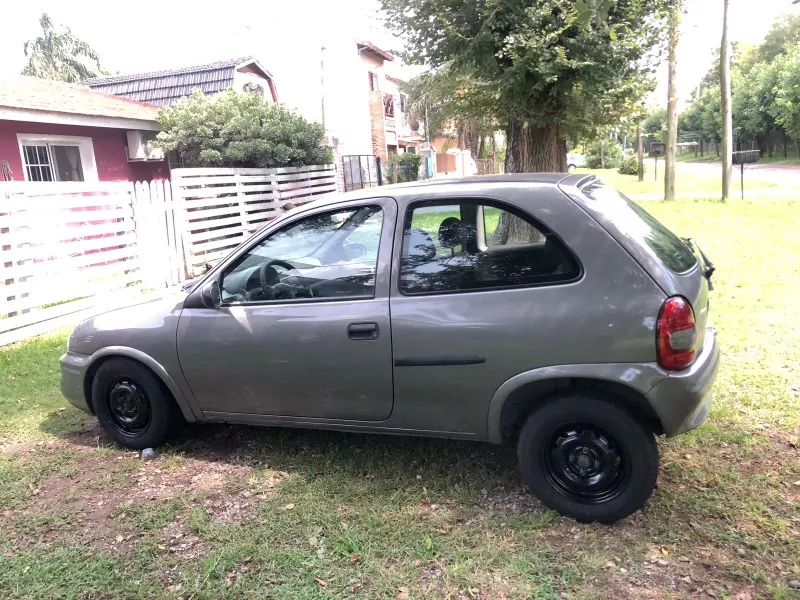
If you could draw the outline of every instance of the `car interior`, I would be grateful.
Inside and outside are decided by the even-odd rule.
[[[522,214],[483,204],[466,203],[459,205],[436,206],[432,205],[412,206],[406,221],[401,265],[400,286],[405,293],[419,293],[528,285],[551,281],[561,281],[575,277],[579,269],[574,257],[551,232]]]

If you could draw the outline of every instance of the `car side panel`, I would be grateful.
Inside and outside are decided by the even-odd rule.
[[[146,364],[161,378],[176,398],[187,420],[202,420],[202,413],[184,377],[178,361],[176,346],[176,330],[186,293],[181,293],[169,298],[145,303],[103,313],[82,322],[74,329],[70,337],[68,355],[75,353],[91,357],[84,374],[99,360],[114,356],[124,356]]]
[[[578,282],[537,287],[414,296],[403,296],[398,289],[397,267],[393,272],[391,307],[395,389],[395,409],[388,425],[421,429],[435,429],[475,433],[479,439],[488,439],[487,418],[491,399],[505,382],[521,373],[546,366],[613,363],[655,363],[655,324],[665,294],[605,230],[554,187],[527,183],[483,188],[474,185],[462,198],[489,198],[514,205],[547,225],[575,252],[583,266],[583,275]],[[448,185],[438,189],[422,190],[417,197],[402,198],[395,249],[397,265],[404,216],[409,202],[439,198],[456,199]],[[398,359],[447,356],[483,358],[483,362],[442,366],[397,366]]]

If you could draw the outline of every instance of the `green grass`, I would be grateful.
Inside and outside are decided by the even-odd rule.
[[[593,175],[635,199],[654,199],[663,197],[664,189],[664,177],[663,160],[659,160],[658,179],[655,178],[652,159],[645,159],[646,172],[643,181],[639,182],[637,176],[619,174],[616,169],[576,169],[576,173]],[[702,174],[679,172],[676,181],[676,196],[695,199],[716,199],[720,197],[721,182],[719,177]],[[752,199],[760,197],[759,191],[765,196],[769,194],[784,195],[792,192],[800,194],[800,176],[796,184],[787,189],[786,184],[754,179],[746,179],[745,187],[747,196]],[[738,177],[731,193],[738,194]]]
[[[709,422],[694,433],[661,443],[662,467],[659,488],[644,511],[613,527],[581,525],[542,509],[520,486],[514,449],[455,441],[225,426],[193,427],[185,437],[159,451],[156,461],[141,463],[133,454],[110,445],[91,419],[66,405],[58,390],[57,358],[64,348],[65,333],[38,338],[0,351],[0,445],[11,445],[0,457],[0,597],[5,598],[377,598],[447,598],[712,598],[795,598],[800,595],[787,587],[789,580],[800,579],[800,302],[800,240],[792,224],[800,222],[800,202],[771,195],[749,202],[686,201],[641,203],[677,233],[695,238],[717,267],[710,309],[724,355]]]

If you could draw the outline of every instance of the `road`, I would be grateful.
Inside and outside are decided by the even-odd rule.
[[[800,184],[800,164],[754,164],[745,166],[745,188],[748,181],[760,181],[771,182],[796,187]],[[700,176],[716,176],[721,177],[721,163],[690,163],[682,162],[677,164],[678,173],[690,173]],[[734,180],[738,186],[739,167],[735,167]]]

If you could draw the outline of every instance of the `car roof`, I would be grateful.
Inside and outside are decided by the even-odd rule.
[[[441,188],[450,188],[455,196],[474,190],[489,191],[499,191],[506,187],[527,184],[542,186],[569,186],[580,187],[593,176],[559,173],[516,173],[512,174],[489,175],[452,178],[440,178],[367,188],[355,191],[333,194],[304,205],[300,208],[315,208],[348,201],[384,197],[400,197],[422,193],[427,189],[438,191],[445,191]]]

